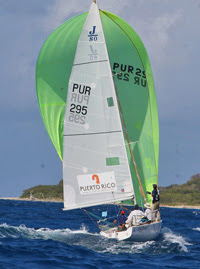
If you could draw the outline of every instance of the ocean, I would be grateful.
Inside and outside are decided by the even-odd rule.
[[[87,269],[98,268],[176,268],[200,268],[200,210],[190,209],[162,208],[160,209],[163,222],[161,233],[158,239],[154,241],[142,242],[133,242],[129,240],[119,242],[115,240],[107,239],[99,235],[98,229],[91,219],[82,210],[62,211],[63,203],[39,202],[0,200],[0,268],[72,268],[83,268]],[[105,209],[100,207],[97,212],[94,206],[91,212],[100,214]]]

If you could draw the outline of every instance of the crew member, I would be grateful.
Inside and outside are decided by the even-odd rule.
[[[150,204],[148,203],[144,204],[144,207],[146,207],[146,209],[144,214],[145,218],[146,216],[148,220],[152,221],[153,219],[153,211]]]
[[[138,225],[140,223],[141,219],[144,215],[144,214],[140,209],[139,211],[139,206],[136,204],[134,207],[132,212],[130,213],[126,222],[127,226],[136,225]]]
[[[114,220],[113,224],[115,225],[115,224],[118,220],[119,231],[126,229],[125,228],[125,223],[127,219],[126,215],[125,217],[125,212],[123,209],[121,212],[121,215],[117,217],[118,218]]]
[[[159,190],[157,189],[157,185],[155,184],[153,184],[153,191],[151,192],[148,191],[145,193],[149,194],[153,195],[152,196],[153,214],[153,218],[156,219],[154,218],[160,219],[159,204],[160,199],[159,196]]]

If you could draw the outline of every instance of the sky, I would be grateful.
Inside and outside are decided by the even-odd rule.
[[[0,0],[0,27],[1,31],[0,52],[0,79],[1,83],[0,118],[0,197],[19,197],[24,189],[37,185],[47,185],[57,184],[62,178],[62,164],[49,138],[42,121],[37,102],[35,79],[35,71],[38,54],[47,37],[60,25],[71,17],[89,10],[91,0],[5,0]],[[166,186],[173,184],[182,184],[189,180],[192,175],[200,172],[200,145],[199,141],[200,133],[200,90],[199,81],[200,59],[200,37],[199,33],[200,23],[200,0],[98,0],[99,8],[109,11],[121,17],[129,23],[142,39],[149,56],[153,72],[158,106],[160,133],[159,185]]]

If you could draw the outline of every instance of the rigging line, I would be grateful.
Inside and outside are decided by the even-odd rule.
[[[100,135],[98,134],[102,135],[100,134],[114,133],[123,132],[120,130],[116,131],[114,131],[104,132],[93,133],[89,133],[75,134],[64,135],[66,134],[62,135],[64,136],[75,136],[90,135]]]
[[[117,213],[117,210],[118,206],[113,207],[115,208],[116,216],[118,220],[119,212],[120,208]]]
[[[126,143],[125,144],[125,145],[132,144],[139,143],[139,140],[137,141]]]
[[[84,209],[82,209],[88,216],[92,221],[95,225],[95,227],[96,225],[99,230],[101,229],[99,227],[89,214],[89,212]]]
[[[104,14],[105,15],[117,25],[124,33],[128,38],[134,47],[137,51],[141,61],[143,67],[146,72],[146,69],[143,62],[143,58],[142,55],[144,52],[148,59],[148,57],[147,53],[145,49],[145,48],[141,50],[143,50],[142,54],[140,53],[138,44],[134,44],[133,40],[131,39],[125,30],[125,29],[120,26],[119,23],[114,22],[114,20],[112,18],[105,14],[106,13],[102,10],[101,10]],[[146,78],[147,85],[149,98],[150,112],[151,110],[150,117],[153,128],[153,123],[152,108],[150,94],[150,87],[149,85],[152,81],[153,85],[153,90],[154,88],[154,84],[152,76],[152,71],[150,66],[150,76],[149,74]],[[154,155],[156,171],[156,178],[158,182],[158,169],[156,161],[156,157],[155,148],[153,151]],[[152,127],[152,131],[153,141],[155,140],[154,130]],[[150,60],[148,60],[147,61],[147,66],[148,65],[150,65],[150,62],[148,62]],[[147,81],[150,80],[150,83]],[[155,96],[155,91],[154,94]]]
[[[119,97],[115,86],[114,89],[115,87],[116,98],[117,96],[117,101],[119,109],[121,116],[122,123],[124,128],[126,139],[127,139],[130,152],[132,159],[136,174],[140,188],[140,192],[143,197],[145,202],[147,201],[146,198],[142,184],[138,171],[134,156],[132,150],[131,145],[130,147],[130,142],[128,134],[126,127],[125,121],[122,113],[122,109],[120,104]]]
[[[105,221],[110,225],[113,223],[110,223],[112,222],[106,221],[115,217],[114,215],[108,218],[104,219],[103,219],[96,215],[91,212],[87,211],[86,209],[82,209],[90,218],[96,226],[100,229],[99,227],[91,217],[92,216],[99,220],[98,222]]]
[[[109,60],[101,60],[99,61],[86,62],[84,63],[74,64],[73,66],[83,65],[88,64],[92,64],[90,63],[94,64],[93,63],[105,62]]]
[[[105,218],[106,219],[101,218],[93,213],[86,210],[87,209],[81,209],[83,210],[87,212],[87,213],[100,221],[105,221],[107,221],[108,224],[109,224],[109,225],[113,223],[109,222],[107,220],[114,218],[115,218],[115,215]],[[112,204],[108,204],[107,209],[107,213],[108,211],[108,207]]]
[[[118,206],[123,209],[128,211],[129,212],[133,211],[121,205]]]

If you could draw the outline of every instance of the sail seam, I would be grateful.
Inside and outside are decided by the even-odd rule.
[[[73,136],[88,135],[96,135],[100,134],[115,133],[123,132],[120,130],[118,131],[113,131],[105,132],[91,133],[76,134],[63,135],[66,136]]]
[[[109,60],[101,60],[99,61],[95,61],[83,63],[75,64],[73,66],[81,65],[88,64],[101,62],[105,62]]]

